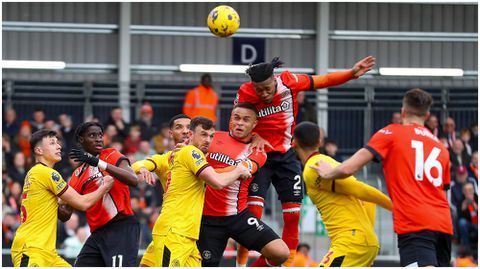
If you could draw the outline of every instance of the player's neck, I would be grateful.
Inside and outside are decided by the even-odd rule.
[[[408,117],[407,117],[403,120],[403,124],[405,125],[410,124],[415,124],[419,125],[424,126],[424,121],[425,119],[423,118],[412,116]]]
[[[37,163],[41,163],[51,168],[53,168],[56,162],[54,161],[50,161],[43,157],[44,156],[39,156],[35,158],[36,162]]]
[[[297,153],[303,165],[304,164],[305,164],[310,156],[319,151],[317,150],[307,150],[299,149],[298,148]]]

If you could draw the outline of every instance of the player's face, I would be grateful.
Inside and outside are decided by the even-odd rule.
[[[201,125],[196,127],[194,131],[192,133],[192,143],[195,147],[199,148],[205,155],[208,151],[210,146],[216,129],[212,128],[208,130],[203,129]]]
[[[52,136],[54,137],[44,137],[38,147],[39,147],[40,152],[45,159],[50,162],[56,163],[60,161],[61,161],[62,157],[61,156],[61,151],[62,147],[60,142],[57,138],[57,137]]]
[[[276,81],[273,76],[262,82],[252,82],[253,85],[256,93],[258,97],[260,97],[263,102],[267,103],[271,103],[273,99],[276,89]]]
[[[238,139],[244,139],[250,136],[252,131],[255,127],[257,123],[257,118],[255,112],[249,109],[239,107],[232,110],[231,123],[231,132],[232,136]]]
[[[175,144],[180,143],[188,143],[190,139],[190,131],[189,133],[190,124],[191,120],[187,118],[181,118],[174,121],[172,129],[170,129],[170,134],[174,140]]]
[[[90,126],[84,133],[80,140],[80,142],[84,150],[93,155],[98,155],[104,147],[103,138],[103,133],[100,127],[96,126]]]

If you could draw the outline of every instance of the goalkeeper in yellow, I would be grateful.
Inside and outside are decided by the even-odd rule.
[[[156,154],[151,156],[146,159],[135,162],[132,166],[133,171],[138,175],[139,179],[153,185],[155,180],[151,172],[155,172],[161,184],[163,190],[166,191],[166,184],[171,167],[169,167],[172,162],[172,151],[169,151],[163,154]],[[170,134],[175,144],[184,143],[188,144],[190,137],[189,135],[191,118],[184,114],[178,114],[170,119],[169,126],[170,130]],[[140,267],[151,267],[155,266],[155,262],[153,240],[148,246],[140,262]]]
[[[321,262],[320,267],[364,267],[372,265],[378,253],[380,246],[374,230],[375,203],[390,211],[392,210],[392,204],[390,199],[380,191],[366,184],[356,180],[353,176],[340,180],[325,180],[318,177],[316,164],[319,160],[323,160],[334,166],[340,165],[334,159],[318,153],[322,138],[320,137],[319,126],[310,122],[303,122],[296,127],[294,134],[294,148],[304,165],[303,175],[308,195],[321,214],[331,241],[330,249]]]

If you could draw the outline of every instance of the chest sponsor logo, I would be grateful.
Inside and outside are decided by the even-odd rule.
[[[216,161],[223,163],[224,163],[231,166],[239,164],[242,160],[243,159],[239,159],[235,160],[233,159],[229,156],[225,154],[214,152],[213,153],[209,153],[209,158]]]
[[[259,117],[264,117],[275,114],[283,112],[288,110],[291,108],[291,104],[287,101],[283,101],[280,105],[276,106],[271,106],[261,109],[258,114]]]

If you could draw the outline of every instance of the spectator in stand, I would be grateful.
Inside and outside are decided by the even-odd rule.
[[[438,118],[437,117],[435,114],[431,114],[427,120],[425,122],[425,126],[437,137],[439,137],[441,135]]]
[[[460,246],[457,252],[457,257],[453,265],[455,267],[478,267],[477,262],[476,264],[475,259],[469,247]]]
[[[443,128],[443,133],[440,135],[445,138],[446,138],[447,142],[447,144],[445,145],[447,148],[451,148],[452,147],[455,140],[457,140],[458,135],[457,135],[456,131],[456,127],[454,119],[452,117],[448,117],[445,122]]]
[[[391,118],[391,123],[394,124],[402,124],[402,120],[401,113],[399,112],[393,112]]]
[[[138,150],[141,139],[140,136],[141,133],[140,126],[136,125],[133,125],[130,127],[129,136],[125,139],[124,144],[124,154],[128,155],[129,154],[133,154],[137,152]]]
[[[149,227],[148,222],[148,215],[145,214],[142,210],[145,206],[144,202],[141,204],[138,197],[132,197],[131,200],[132,209],[134,212],[136,219],[139,221],[140,225],[140,236],[139,240],[140,248],[145,249],[152,240],[152,231]]]
[[[146,103],[142,105],[140,112],[140,120],[136,124],[140,126],[141,132],[141,139],[144,140],[150,141],[152,138],[158,131],[157,127],[153,125],[153,115],[154,115],[152,106],[148,103]]]
[[[104,140],[104,144],[106,147],[110,147],[110,145],[114,139],[115,139],[118,137],[118,133],[116,128],[115,125],[111,124],[105,127],[105,130],[103,138]]]
[[[135,159],[138,160],[143,160],[152,155],[156,153],[155,152],[152,148],[151,149],[150,142],[146,140],[142,140],[139,145],[138,150],[135,154]]]
[[[87,237],[87,232],[85,228],[83,227],[78,227],[76,230],[75,235],[69,237],[64,241],[65,249],[65,257],[68,258],[76,258],[80,252],[88,236]]]
[[[453,143],[449,150],[451,162],[451,167],[454,169],[459,166],[467,166],[470,162],[470,158],[466,152],[464,148],[464,146],[463,142],[459,139],[453,141]]]
[[[459,206],[457,207],[459,232],[461,245],[468,247],[472,244],[477,245],[477,242],[471,242],[470,237],[471,234],[474,234],[478,236],[478,198],[473,184],[469,182],[463,186],[463,190],[464,198],[461,202]]]
[[[471,124],[469,130],[470,128],[472,138],[471,139],[470,141],[471,145],[473,151],[478,151],[478,125],[476,122]]]
[[[154,150],[159,154],[165,153],[166,152],[170,150],[175,146],[170,134],[170,128],[169,123],[163,123],[159,134],[153,137]]]
[[[16,143],[24,154],[27,160],[27,166],[30,166],[32,163],[30,147],[30,143],[29,141],[32,134],[32,128],[31,124],[27,121],[26,120],[21,123],[20,127],[19,132],[16,138]]]
[[[339,162],[341,162],[342,161],[340,157],[337,155],[338,147],[336,141],[332,139],[326,138],[325,141],[324,147],[325,155],[329,156]]]
[[[55,131],[58,133],[59,133],[60,129],[60,125],[55,122],[55,120],[51,119],[50,119],[45,120],[45,121],[43,129],[47,129]],[[61,136],[61,133],[60,134]]]
[[[8,168],[8,174],[11,179],[15,182],[19,183],[22,188],[23,186],[27,170],[26,164],[26,160],[24,154],[21,152],[17,152],[14,154],[13,161],[13,166]]]
[[[16,150],[11,147],[13,146],[9,135],[4,133],[3,135],[2,133],[2,170],[8,170],[13,164],[13,154]]]
[[[76,230],[79,226],[79,217],[78,215],[75,211],[70,217],[70,219],[64,223],[59,223],[57,231],[57,247],[62,248],[64,248],[65,244],[65,240],[69,237],[75,236],[76,232]]]
[[[32,133],[44,128],[45,122],[45,113],[43,109],[41,108],[36,108],[33,113],[31,122],[30,123],[32,127]]]
[[[70,152],[74,143],[74,133],[73,124],[71,116],[65,113],[63,113],[58,116],[58,118],[60,125],[60,130],[62,135],[63,141],[64,146],[62,147],[62,151],[66,152]]]
[[[122,115],[122,108],[118,107],[116,107],[112,109],[110,116],[106,123],[103,125],[106,126],[111,124],[116,127],[118,135],[120,138],[124,139],[128,136],[129,132],[129,127],[127,123],[123,120]]]
[[[465,166],[460,166],[455,169],[455,177],[452,183],[450,199],[451,199],[451,204],[455,207],[459,206],[464,198],[463,191],[463,187],[466,183],[470,183],[474,184],[475,187],[476,183],[474,179],[468,176],[467,170]]]
[[[110,148],[113,148],[122,153],[124,153],[124,147],[121,139],[117,137],[113,138],[110,144]]]
[[[192,118],[199,116],[203,116],[211,120],[215,123],[217,122],[217,115],[218,97],[215,91],[212,86],[212,79],[210,74],[204,74],[201,78],[201,84],[187,92],[184,102],[183,109],[183,113]]]
[[[2,129],[4,134],[6,134],[13,140],[16,135],[17,135],[19,130],[19,126],[17,122],[16,121],[16,113],[14,109],[10,108],[5,111],[5,112],[3,120]]]
[[[297,124],[303,121],[309,121],[315,123],[317,123],[317,112],[314,104],[311,104],[305,96],[305,92],[304,91],[300,91],[297,95],[298,105],[298,112],[296,122]]]
[[[310,250],[310,246],[308,244],[304,243],[300,243],[297,247],[297,251],[293,264],[294,267],[317,267],[318,263],[313,260],[310,256],[309,254]]]
[[[470,177],[475,178],[476,181],[478,186],[478,151],[473,151],[471,159],[470,164],[468,168],[468,172]]]
[[[14,235],[16,231],[20,225],[20,222],[18,216],[14,213],[9,212],[11,213],[6,213],[2,221],[2,247],[5,248],[11,248]]]
[[[471,133],[470,129],[466,128],[462,128],[460,132],[460,140],[463,142],[465,151],[468,156],[471,157],[473,151],[470,143],[471,137]]]
[[[15,215],[20,215],[21,200],[22,188],[22,187],[19,182],[13,182],[10,187],[10,192],[9,194],[6,198],[6,202],[8,206],[12,209],[12,213],[17,214]]]

